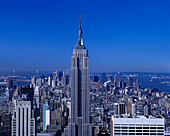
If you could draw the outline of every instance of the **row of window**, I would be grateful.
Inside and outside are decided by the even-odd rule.
[[[114,135],[156,135],[154,136],[159,135],[164,135],[164,133],[114,133]]]
[[[165,126],[161,124],[115,124],[113,125],[117,126],[115,125],[119,126],[123,125],[121,126],[128,126],[126,125],[133,126]]]
[[[114,129],[164,129],[164,127],[114,127]]]
[[[147,130],[142,130],[144,131],[140,130],[114,130],[114,132],[164,132],[164,130],[149,130],[151,131]]]

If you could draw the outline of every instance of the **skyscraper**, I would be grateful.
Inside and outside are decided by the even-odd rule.
[[[99,79],[99,77],[98,76],[94,76],[93,78],[93,82],[97,82]]]
[[[100,73],[100,79],[102,83],[106,82],[106,73]]]
[[[126,114],[126,107],[125,103],[114,103],[114,113],[115,115],[119,115]]]
[[[38,109],[40,108],[40,87],[38,86],[36,86],[34,90],[34,99],[36,100],[36,104]]]
[[[13,86],[13,80],[9,79],[7,81],[7,86],[8,88],[12,88]]]
[[[114,79],[114,84],[116,87],[120,87],[121,78],[121,74],[118,72],[119,73],[115,74]]]
[[[82,31],[81,16],[80,18],[80,23],[79,38],[78,43],[74,50],[73,51],[72,61],[71,72],[71,119],[69,125],[68,135],[71,136],[91,136],[92,132],[91,125],[89,122],[89,107],[90,103],[89,90],[90,89],[89,86],[90,75],[88,50],[86,48],[83,43],[82,35]]]
[[[148,108],[149,110],[148,105],[145,105],[144,108],[144,114],[145,116],[149,115],[148,112]]]
[[[52,77],[53,76],[49,75],[48,80],[48,85],[51,86],[52,84]]]
[[[33,76],[31,79],[31,83],[34,88],[36,85],[36,76]]]
[[[133,87],[133,77],[128,77],[128,85],[130,88]]]
[[[136,79],[136,88],[139,89],[140,88],[140,84],[138,79]]]
[[[50,109],[48,104],[47,103],[43,105],[43,131],[45,131],[48,124],[49,126],[50,124]]]
[[[31,101],[25,101],[21,100],[23,101],[18,101],[16,105],[16,109],[14,111],[14,115],[12,117],[12,136],[35,136],[36,134],[35,122],[34,111],[31,106]]]

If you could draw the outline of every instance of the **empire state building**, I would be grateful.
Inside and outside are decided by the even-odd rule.
[[[90,91],[89,84],[90,77],[89,60],[88,51],[84,45],[82,36],[83,36],[82,30],[81,17],[80,15],[80,23],[79,38],[78,43],[74,50],[73,51],[72,61],[71,70],[71,118],[68,127],[68,135],[71,136],[91,136],[92,134],[92,128],[90,123],[89,122],[89,110],[90,102],[89,89]]]

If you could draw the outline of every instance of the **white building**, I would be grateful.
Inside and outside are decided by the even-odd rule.
[[[49,109],[45,111],[45,117],[46,115],[45,122],[45,123],[46,128],[49,124],[50,126],[50,119],[51,121],[50,115],[51,117],[50,112],[50,110]]]
[[[35,122],[34,113],[31,108],[31,101],[18,101],[16,105],[16,110],[15,108],[14,113],[12,117],[12,136],[33,136],[37,135],[35,133]]]
[[[41,86],[40,87],[42,86],[42,80],[43,79],[39,78],[37,80],[37,86]]]
[[[48,85],[51,86],[52,86],[52,79],[51,74],[48,78]]]
[[[149,115],[148,112],[149,108],[148,110],[148,105],[145,105],[144,108],[144,114],[145,116]]]
[[[34,90],[34,98],[36,101],[37,108],[40,108],[40,87],[38,86],[36,86]]]
[[[55,88],[57,84],[57,80],[53,79],[52,82],[52,87]]]
[[[31,84],[33,85],[34,88],[36,85],[36,76],[33,76],[31,80]]]
[[[128,118],[128,116],[123,116],[122,118],[113,116],[111,118],[111,136],[136,136],[134,135],[144,136],[142,135],[148,136],[152,135],[153,136],[164,136],[164,118],[160,117],[159,118],[153,117],[150,116],[150,117],[141,116]]]
[[[45,131],[48,124],[49,125],[50,125],[51,115],[49,105],[47,103],[43,105],[43,131]]]
[[[132,115],[136,115],[136,104],[132,103]]]

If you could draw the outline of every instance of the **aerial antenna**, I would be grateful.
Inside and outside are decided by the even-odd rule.
[[[80,11],[80,30],[82,26],[81,12]]]

